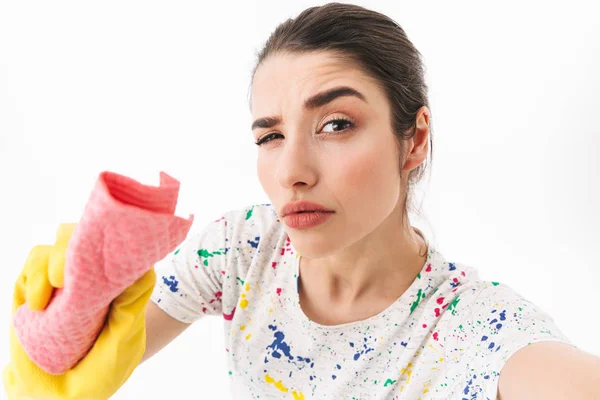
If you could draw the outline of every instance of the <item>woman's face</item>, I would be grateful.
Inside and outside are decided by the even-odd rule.
[[[376,84],[374,80],[349,63],[324,52],[303,54],[276,54],[266,59],[256,71],[252,85],[251,108],[253,122],[271,116],[253,129],[254,141],[267,140],[259,146],[257,168],[259,180],[284,225],[285,229],[298,252],[307,258],[319,258],[332,255],[336,252],[363,239],[392,217],[401,224],[401,181],[399,161],[400,157],[391,127],[390,108],[385,94]],[[287,202],[308,199],[335,211],[327,221],[315,227],[302,229],[288,227],[281,217],[282,208]],[[332,96],[314,100],[314,96],[339,88],[351,89],[338,92],[339,96]]]

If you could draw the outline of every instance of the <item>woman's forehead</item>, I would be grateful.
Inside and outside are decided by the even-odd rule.
[[[375,85],[374,80],[368,76],[353,62],[348,59],[322,52],[312,52],[303,54],[292,54],[288,53],[274,55],[265,60],[256,71],[251,88],[251,112],[256,113],[267,112],[283,102],[292,105],[296,102],[299,106],[307,99],[321,91],[329,88],[346,86],[368,95]]]

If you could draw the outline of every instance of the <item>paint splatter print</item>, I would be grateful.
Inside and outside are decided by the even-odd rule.
[[[510,356],[528,344],[543,341],[558,341],[573,345],[548,314],[505,284],[481,280],[476,269],[444,258],[430,243],[426,262],[408,290],[386,309],[368,319],[332,326],[320,325],[306,316],[300,306],[298,294],[298,278],[301,259],[270,204],[259,204],[226,213],[186,239],[175,252],[156,265],[157,283],[151,298],[161,309],[180,321],[191,323],[206,315],[216,316],[223,319],[228,367],[224,373],[230,377],[232,399],[472,399],[495,400],[500,371]]]

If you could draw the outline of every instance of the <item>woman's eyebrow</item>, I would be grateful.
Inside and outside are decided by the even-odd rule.
[[[311,97],[305,101],[304,106],[305,109],[310,110],[321,107],[340,97],[349,96],[357,97],[367,103],[367,101],[364,95],[351,87],[345,86],[330,89],[319,93]],[[251,129],[252,131],[256,128],[263,128],[268,129],[282,122],[280,117],[264,117],[258,119],[253,122]]]
[[[347,96],[353,96],[367,102],[365,96],[356,90],[350,87],[344,86],[340,87],[333,88],[315,95],[305,101],[304,106],[305,109],[313,109],[321,107],[327,104],[340,97]]]

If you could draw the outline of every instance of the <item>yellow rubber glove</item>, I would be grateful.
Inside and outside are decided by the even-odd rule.
[[[10,363],[3,369],[3,381],[9,400],[106,400],[122,386],[140,362],[146,348],[146,307],[156,282],[156,275],[153,267],[143,276],[114,300],[111,304],[106,323],[97,340],[87,355],[72,369],[61,375],[52,375],[47,373],[30,360],[19,342],[11,323],[10,330]],[[54,288],[62,288],[67,245],[76,224],[61,224],[58,230],[56,242],[53,246],[40,245],[33,248],[15,285],[12,312],[26,302],[32,310],[43,310],[51,299]]]

